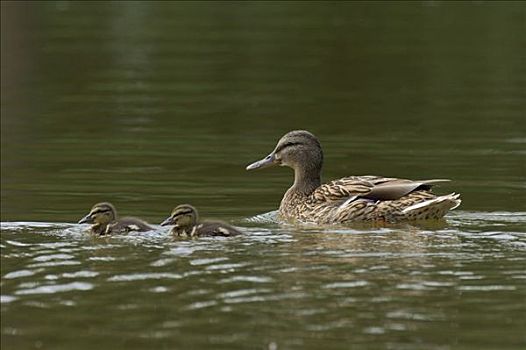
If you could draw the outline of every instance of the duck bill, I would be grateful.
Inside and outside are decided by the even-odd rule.
[[[93,219],[91,218],[91,214],[88,214],[84,217],[79,221],[78,220],[78,224],[91,223],[93,223]]]
[[[263,159],[255,162],[251,164],[246,167],[246,170],[250,170],[266,168],[277,164],[278,162],[275,156],[275,152],[273,152]]]
[[[170,217],[166,218],[161,224],[160,222],[160,226],[162,226],[173,225],[173,221],[172,217]]]

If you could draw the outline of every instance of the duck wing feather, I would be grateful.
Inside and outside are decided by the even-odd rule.
[[[396,200],[416,190],[429,190],[435,183],[451,181],[446,179],[415,180],[392,178],[388,178],[380,176],[352,176],[339,179],[320,186],[312,193],[312,197],[318,202],[349,200],[360,198],[383,201],[388,200]]]

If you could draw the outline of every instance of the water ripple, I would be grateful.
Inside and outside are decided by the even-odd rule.
[[[369,284],[369,282],[361,280],[361,281],[344,282],[340,282],[330,283],[323,286],[323,288],[331,289],[336,288],[352,288],[361,287],[365,286]]]
[[[106,280],[114,282],[133,281],[137,281],[153,279],[155,280],[170,279],[180,279],[184,276],[180,274],[170,273],[138,273],[134,274],[119,275],[113,276]]]
[[[249,223],[260,224],[272,224],[277,223],[279,222],[277,218],[278,211],[276,209],[275,211],[271,211],[266,213],[256,215],[252,217],[246,218],[245,221]]]
[[[27,267],[34,268],[52,267],[61,266],[78,265],[83,264],[79,261],[75,261],[67,260],[64,261],[60,260],[59,261],[55,261],[39,263],[31,264],[27,265]]]
[[[31,276],[42,270],[19,270],[17,271],[13,271],[3,276],[4,279],[11,279],[15,278],[26,277]]]
[[[224,272],[227,271],[232,271],[232,272],[239,268],[244,267],[250,265],[249,263],[232,263],[228,264],[224,264],[210,265],[205,268],[208,270],[220,270]]]
[[[262,283],[269,283],[274,281],[274,279],[270,277],[256,276],[249,276],[237,275],[239,276],[235,276],[224,279],[222,279],[218,282],[222,283],[241,282]]]
[[[30,289],[25,289],[19,290],[14,293],[17,295],[44,294],[51,294],[63,292],[76,291],[76,290],[80,291],[84,291],[93,289],[94,285],[90,283],[84,282],[73,282],[68,284],[48,285],[42,286]]]
[[[478,285],[476,286],[458,286],[457,289],[463,291],[491,291],[510,290],[517,290],[516,286],[495,285]]]
[[[204,265],[211,264],[222,261],[228,260],[228,258],[226,257],[220,257],[216,258],[212,258],[196,259],[190,261],[190,264],[193,265]]]
[[[72,259],[75,257],[74,256],[66,254],[53,254],[49,255],[43,255],[33,258],[34,261],[45,262],[43,261],[58,260],[65,260]]]
[[[206,308],[218,305],[218,302],[214,300],[209,300],[211,301],[194,302],[184,308],[184,309],[189,310],[194,310]]]
[[[5,304],[10,303],[18,299],[17,297],[9,295],[0,295],[0,304]]]
[[[99,275],[99,273],[94,271],[76,271],[78,272],[68,273],[63,273],[61,276],[65,278],[88,278],[95,277]]]

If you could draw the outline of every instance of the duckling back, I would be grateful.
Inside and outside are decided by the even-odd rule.
[[[147,224],[147,223],[140,219],[132,217],[125,217],[114,221],[108,224],[103,234],[121,234],[131,232],[131,231],[142,232],[153,230],[153,228]]]
[[[229,225],[222,222],[204,222],[193,226],[183,227],[174,226],[171,231],[174,236],[179,237],[213,237],[211,236],[220,237],[229,237],[236,236],[242,234],[242,232],[235,228]]]
[[[196,226],[196,236],[220,236],[227,237],[236,236],[242,234],[242,232],[231,226],[222,222],[204,222]]]

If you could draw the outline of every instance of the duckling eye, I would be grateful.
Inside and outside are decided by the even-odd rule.
[[[91,213],[91,215],[104,214],[109,213],[110,210],[103,209],[99,209]]]
[[[182,211],[174,213],[173,217],[176,218],[182,217],[185,216],[190,216],[192,212],[190,211]]]

